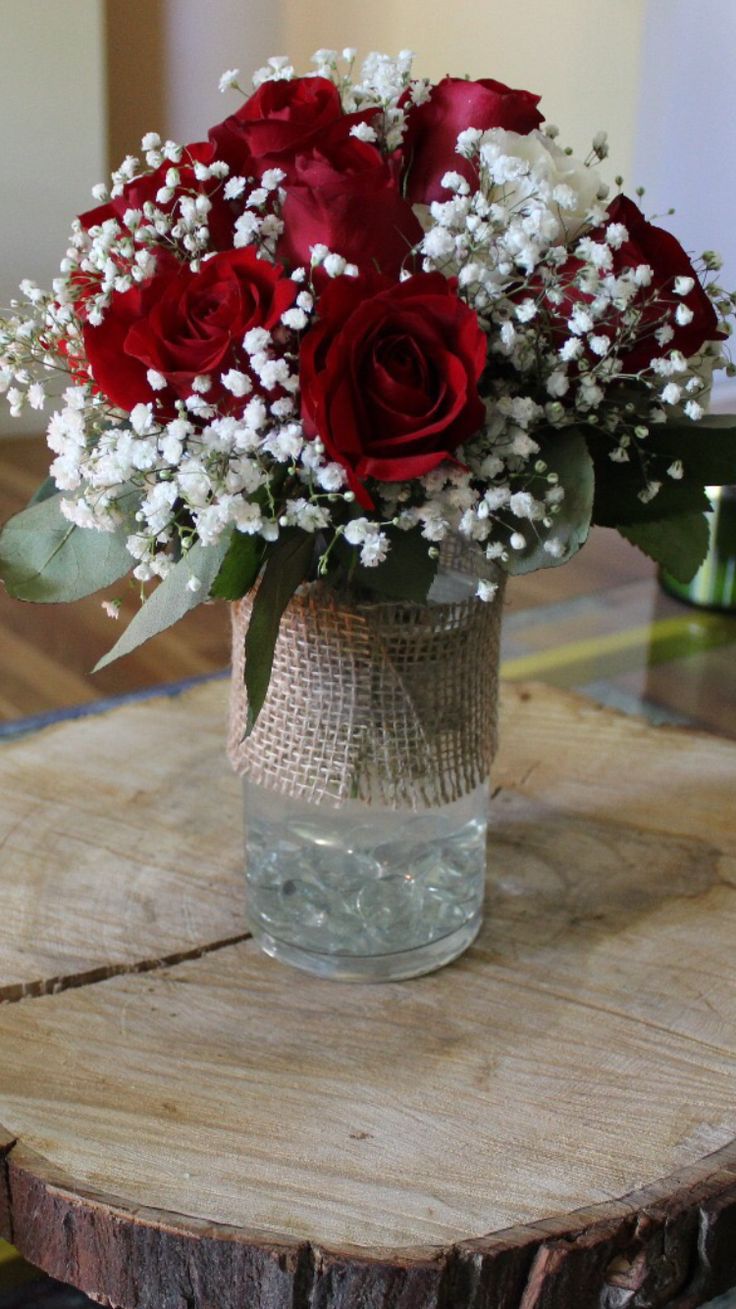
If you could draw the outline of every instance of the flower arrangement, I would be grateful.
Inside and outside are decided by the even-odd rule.
[[[185,146],[147,134],[140,159],[128,157],[73,225],[68,249],[50,294],[27,282],[0,328],[0,382],[14,414],[45,407],[45,383],[66,372],[69,382],[49,422],[50,480],[0,534],[0,572],[11,595],[38,601],[75,599],[132,574],[144,591],[143,605],[104,662],[126,652],[208,598],[239,599],[259,580],[245,660],[252,724],[264,700],[281,613],[299,584],[313,578],[361,597],[425,600],[444,539],[454,533],[474,544],[479,562],[516,572],[563,563],[583,544],[592,523],[613,526],[683,580],[692,575],[707,550],[705,485],[733,481],[735,419],[704,416],[712,370],[730,366],[723,351],[735,299],[713,280],[720,262],[711,252],[695,266],[677,241],[621,192],[611,197],[596,168],[609,152],[602,133],[583,162],[561,148],[534,95],[493,81],[446,77],[434,85],[412,75],[411,56],[370,55],[358,73],[354,51],[318,51],[306,77],[277,57],[254,76],[255,91],[203,141]],[[486,567],[478,569],[477,595],[490,601],[495,587]],[[236,71],[224,74],[220,89],[240,91]]]

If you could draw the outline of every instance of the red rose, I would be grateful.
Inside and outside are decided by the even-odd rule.
[[[422,237],[421,226],[411,207],[402,197],[399,190],[397,164],[388,162],[374,145],[333,132],[323,143],[297,158],[282,213],[285,229],[278,249],[279,257],[288,263],[310,265],[310,246],[321,243],[367,271],[373,269],[396,276],[405,264],[412,248]]]
[[[86,350],[95,383],[117,407],[130,412],[137,403],[156,401],[165,413],[172,413],[175,399],[191,396],[194,377],[213,375],[213,386],[206,399],[215,402],[224,401],[229,413],[243,405],[218,383],[217,375],[232,368],[244,371],[247,361],[242,350],[243,335],[253,327],[274,328],[295,298],[298,287],[283,275],[283,269],[257,257],[254,248],[225,251],[204,262],[198,273],[164,255],[155,276],[138,288],[115,294],[100,326],[86,325],[84,332]],[[163,375],[166,389],[152,390],[147,378],[148,369]]]
[[[706,342],[722,337],[716,313],[687,255],[674,236],[648,222],[635,203],[621,194],[609,205],[607,223],[620,223],[626,227],[629,237],[617,248],[612,249],[612,275],[619,276],[644,264],[651,268],[651,282],[640,289],[630,306],[639,316],[636,328],[624,326],[625,312],[612,304],[596,322],[595,333],[608,335],[615,343],[621,335],[621,343],[617,347],[623,373],[636,373],[648,368],[654,358],[677,349],[687,358],[696,354]],[[587,265],[572,254],[557,271],[553,287],[562,287],[562,299],[548,297],[540,278],[536,277],[515,298],[519,300],[541,295],[550,334],[555,344],[561,346],[570,335],[569,320],[577,306],[585,307],[594,301],[594,294],[578,285],[578,278]],[[692,312],[692,318],[687,324],[678,324],[672,311],[681,303]],[[675,290],[676,277],[692,278],[694,285],[686,295],[678,295]],[[674,335],[665,345],[658,342],[655,333],[665,323],[672,327]],[[598,361],[583,339],[584,355],[591,365]],[[574,374],[576,369],[573,363],[569,370]]]
[[[406,197],[413,204],[449,199],[449,193],[440,184],[446,171],[456,171],[473,185],[477,185],[473,165],[456,152],[457,139],[461,131],[470,128],[485,130],[501,128],[527,135],[545,120],[537,108],[540,97],[523,90],[513,90],[492,78],[475,81],[446,77],[433,88],[427,101],[420,105],[408,105],[407,124],[403,147],[407,168]]]
[[[530,299],[537,301],[540,307],[545,329],[555,347],[560,348],[571,335],[569,322],[576,308],[586,309],[594,300],[594,294],[580,285],[581,275],[589,268],[581,258],[571,254],[564,263],[556,268],[553,281],[549,284],[538,272],[528,279],[522,289],[514,292],[509,298],[520,304]],[[609,305],[603,318],[596,319],[595,331],[614,337],[621,328],[621,314],[619,310]],[[590,364],[599,363],[599,358],[588,346],[583,335],[583,355]],[[568,372],[574,376],[578,371],[576,363],[572,361],[568,363]]]
[[[486,413],[476,387],[486,362],[486,341],[474,312],[458,299],[453,285],[439,273],[420,273],[398,284],[384,277],[339,278],[328,284],[319,299],[317,324],[305,335],[301,349],[302,413],[308,435],[321,437],[329,456],[348,469],[350,484],[362,506],[373,506],[362,480],[368,478],[389,482],[420,477],[451,457],[457,446],[480,430]]]
[[[687,359],[696,354],[706,342],[720,338],[722,334],[714,307],[701,284],[686,252],[672,234],[648,222],[636,204],[621,194],[608,207],[609,222],[622,223],[628,231],[628,238],[613,254],[613,272],[619,274],[644,263],[652,269],[651,285],[643,289],[634,302],[641,315],[636,341],[622,357],[624,371],[637,372],[648,367],[654,357],[672,350],[679,350]],[[655,331],[661,325],[665,309],[674,310],[681,303],[694,315],[687,324],[677,324],[673,312],[666,317],[674,332],[672,339],[663,347],[656,340]],[[675,279],[680,276],[694,278],[694,286],[686,295],[678,295],[675,291]]]
[[[219,249],[232,247],[235,219],[242,207],[223,200],[224,181],[214,178],[200,181],[195,177],[194,163],[211,164],[217,156],[212,142],[199,142],[184,147],[182,159],[178,166],[166,161],[153,171],[134,178],[123,187],[122,193],[99,206],[80,215],[82,226],[87,230],[111,218],[122,222],[127,210],[142,210],[145,203],[150,201],[165,213],[170,213],[182,195],[203,194],[210,198],[212,206],[205,221],[209,227],[213,244]],[[174,166],[180,174],[180,180],[171,199],[163,202],[156,199],[160,191],[166,184],[166,174]]]
[[[327,132],[336,121],[344,119],[339,92],[331,81],[322,77],[302,77],[291,80],[271,80],[264,82],[236,113],[209,131],[209,138],[216,146],[217,157],[228,163],[234,175],[260,175],[268,169],[279,167],[290,177],[294,159],[298,152],[307,150]]]

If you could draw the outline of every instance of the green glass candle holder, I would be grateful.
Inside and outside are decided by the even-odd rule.
[[[708,515],[710,526],[710,543],[707,556],[691,581],[687,583],[681,583],[664,570],[660,570],[660,582],[665,591],[678,599],[695,606],[725,611],[736,610],[736,486],[707,487],[706,491],[711,501],[713,511]]]

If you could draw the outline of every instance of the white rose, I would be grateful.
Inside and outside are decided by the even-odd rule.
[[[523,205],[526,200],[532,208],[541,201],[549,211],[552,221],[544,225],[544,236],[552,243],[559,241],[569,242],[583,226],[603,187],[603,183],[599,173],[576,158],[567,155],[548,137],[537,129],[525,135],[502,129],[493,129],[483,134],[480,157],[504,191],[504,202],[509,208]]]

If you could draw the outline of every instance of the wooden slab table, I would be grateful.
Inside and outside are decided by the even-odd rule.
[[[45,730],[0,748],[0,1155],[0,1230],[30,1261],[110,1305],[149,1309],[693,1309],[736,1282],[736,743],[675,728],[655,728],[552,688],[518,684],[504,690],[501,751],[495,772],[487,923],[476,946],[456,964],[425,979],[377,987],[341,985],[305,977],[263,957],[248,938],[243,920],[239,787],[224,759],[225,684],[218,680],[174,698],[163,697]]]

